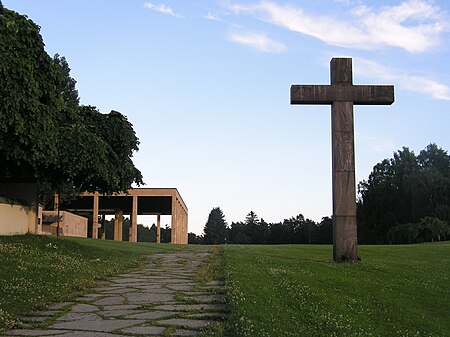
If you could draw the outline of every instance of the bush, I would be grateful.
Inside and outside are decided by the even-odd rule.
[[[444,241],[450,238],[450,227],[447,222],[446,222],[434,217],[424,217],[419,224],[420,228],[420,236],[423,237],[425,242]]]
[[[425,242],[444,241],[450,239],[450,227],[447,222],[443,221],[438,218],[426,216],[418,223],[415,224],[409,223],[393,227],[388,231],[388,242],[392,244],[399,244],[418,243]]]
[[[414,243],[418,242],[419,233],[418,224],[407,223],[402,225],[396,226],[391,228],[387,234],[388,238],[388,242],[392,244],[397,244]]]

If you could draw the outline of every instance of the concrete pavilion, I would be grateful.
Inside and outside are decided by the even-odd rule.
[[[118,193],[110,195],[101,195],[98,193],[86,193],[79,197],[64,208],[69,211],[77,213],[92,213],[93,217],[93,223],[92,238],[98,238],[98,219],[99,215],[115,215],[114,228],[114,240],[122,240],[122,225],[123,215],[131,215],[131,220],[130,237],[129,241],[133,242],[137,242],[137,215],[157,215],[157,242],[160,243],[160,215],[171,215],[171,243],[176,244],[188,244],[188,210],[181,196],[176,188],[133,188],[124,193]]]

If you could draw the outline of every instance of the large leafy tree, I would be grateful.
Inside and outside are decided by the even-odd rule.
[[[139,143],[132,126],[124,115],[116,111],[112,111],[108,114],[102,114],[93,106],[79,106],[78,92],[75,87],[76,82],[70,75],[70,68],[65,58],[58,55],[52,58],[46,54],[38,26],[26,17],[3,7],[0,2],[0,85],[0,157],[2,162],[0,173],[3,179],[22,181],[30,180],[39,182],[44,195],[51,195],[55,192],[65,191],[69,194],[75,194],[81,191],[113,192],[129,189],[132,183],[142,184],[142,175],[132,162],[133,152],[138,150]]]
[[[0,151],[2,162],[0,175],[4,177],[13,176],[21,178],[34,178],[42,162],[52,166],[56,161],[57,155],[57,115],[63,106],[63,98],[57,90],[57,84],[59,80],[59,72],[53,61],[44,50],[44,44],[39,32],[39,27],[25,16],[4,8],[0,3]]]
[[[387,242],[387,234],[392,227],[407,224],[416,224],[426,217],[435,217],[450,224],[450,157],[447,152],[440,148],[435,144],[430,144],[416,156],[412,151],[405,147],[401,150],[397,151],[391,159],[386,159],[374,166],[373,170],[368,179],[361,182],[358,187],[359,191],[358,210],[358,235],[361,242],[368,243],[382,243]]]
[[[219,244],[226,243],[228,235],[228,228],[226,220],[222,210],[218,207],[212,209],[208,217],[208,220],[204,227],[204,242],[207,244]]]

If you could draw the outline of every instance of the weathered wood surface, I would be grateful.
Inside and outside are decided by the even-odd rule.
[[[334,102],[353,102],[353,104],[362,105],[391,105],[394,101],[394,87],[390,85],[389,86],[371,85],[344,85],[335,84],[331,85],[291,85],[291,104],[331,104]]]

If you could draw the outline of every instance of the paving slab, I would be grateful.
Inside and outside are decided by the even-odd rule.
[[[136,292],[136,290],[140,290],[148,292],[163,293],[175,293],[175,291],[171,289],[166,288],[162,287],[165,285],[163,284],[161,285],[150,285],[138,286],[134,287],[133,291]]]
[[[23,329],[19,330],[15,330],[7,331],[4,333],[10,336],[30,336],[28,337],[37,336],[52,336],[68,332],[70,331],[58,330],[36,330],[26,329]]]
[[[195,284],[193,283],[189,284],[185,283],[186,284],[176,285],[170,285],[166,286],[170,289],[172,289],[178,291],[189,291],[193,289],[194,289]]]
[[[76,297],[75,301],[80,302],[92,302],[96,300],[96,298],[89,297],[85,296],[82,296],[77,298]]]
[[[104,295],[100,294],[87,294],[84,296],[91,298],[96,298],[101,297]]]
[[[82,321],[59,322],[52,325],[51,328],[58,329],[78,330],[83,331],[88,331],[111,332],[116,330],[125,328],[144,323],[146,322],[142,320],[129,320],[111,319],[109,320],[104,320]]]
[[[72,307],[72,311],[75,312],[85,313],[94,312],[98,311],[99,309],[98,307],[93,305],[87,304],[77,304]]]
[[[99,311],[98,314],[102,316],[109,317],[118,317],[128,315],[143,313],[145,311],[140,310],[130,309],[120,309],[116,310],[107,310]]]
[[[126,335],[118,334],[114,334],[99,332],[95,332],[91,331],[87,332],[79,331],[74,331],[67,333],[58,335],[54,335],[51,337],[129,337]]]
[[[179,313],[176,312],[162,311],[152,311],[148,312],[134,314],[131,314],[123,318],[132,319],[137,319],[152,320],[173,316]]]
[[[175,326],[193,328],[202,328],[207,326],[211,324],[211,322],[202,320],[186,319],[167,319],[169,320],[164,320],[158,321],[158,324],[170,326]]]
[[[125,333],[131,334],[135,334],[149,336],[156,336],[162,334],[166,329],[165,327],[151,326],[138,326],[134,327],[128,328],[121,330]]]
[[[120,305],[110,305],[105,308],[105,310],[121,310],[132,309],[136,309],[141,308],[141,305],[133,304],[124,304]]]
[[[119,295],[135,291],[136,290],[130,287],[125,287],[127,288],[113,288],[113,290],[110,289],[109,291],[103,291],[104,294],[119,294]],[[103,294],[102,296],[104,296]]]
[[[128,303],[133,304],[137,304],[158,303],[171,301],[175,301],[175,294],[166,294],[154,293],[141,292],[137,293],[134,293],[126,294],[127,300],[128,298]]]
[[[92,302],[93,304],[102,306],[115,305],[125,304],[125,298],[123,297],[107,297],[103,298],[94,302]]]
[[[95,313],[87,313],[73,312],[73,311],[65,314],[57,319],[57,321],[78,321],[83,322],[88,321],[103,320],[100,316]]]

